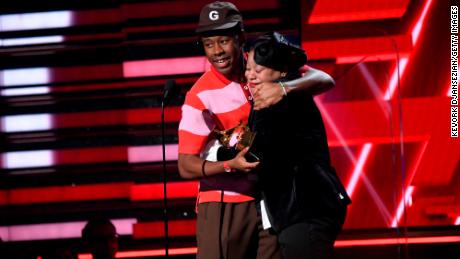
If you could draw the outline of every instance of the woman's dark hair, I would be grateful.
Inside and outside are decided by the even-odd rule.
[[[254,59],[257,64],[280,71],[285,71],[289,72],[298,71],[299,68],[306,64],[307,60],[307,56],[304,50],[291,43],[282,35],[276,32],[269,32],[255,39],[250,46],[250,50],[254,49]]]

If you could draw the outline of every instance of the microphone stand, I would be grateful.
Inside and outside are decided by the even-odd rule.
[[[163,187],[164,197],[163,201],[164,205],[163,211],[164,223],[164,228],[165,248],[165,258],[169,258],[169,248],[168,225],[168,217],[167,194],[167,177],[166,158],[165,135],[165,125],[164,112],[166,104],[165,103],[165,99],[163,96],[161,103],[161,123],[162,145],[162,155],[163,159],[162,163],[163,171]]]

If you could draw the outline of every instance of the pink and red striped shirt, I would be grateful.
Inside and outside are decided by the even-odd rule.
[[[247,123],[248,118],[251,106],[249,101],[250,95],[249,90],[239,83],[231,81],[218,72],[215,68],[211,67],[211,70],[206,72],[200,77],[187,94],[182,110],[182,117],[179,126],[179,153],[198,155],[202,152],[208,141],[211,133],[216,127],[219,130],[225,130],[237,126],[240,122]],[[199,203],[216,201],[217,203],[222,199],[220,190],[214,191],[205,191],[199,193]],[[224,191],[223,202],[242,202],[254,199],[248,196],[229,191]]]

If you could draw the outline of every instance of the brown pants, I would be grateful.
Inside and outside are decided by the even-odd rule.
[[[257,212],[255,201],[239,203],[224,203],[214,202],[199,204],[198,208],[197,235],[198,248],[197,259],[281,259],[282,257],[276,236],[263,229],[260,217]]]

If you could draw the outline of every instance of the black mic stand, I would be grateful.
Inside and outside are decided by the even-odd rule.
[[[167,174],[166,159],[166,155],[165,136],[166,138],[165,129],[165,108],[168,104],[170,100],[174,98],[179,94],[180,90],[176,84],[174,80],[167,80],[165,84],[164,90],[162,94],[161,109],[161,123],[162,145],[162,153],[163,179],[163,189],[164,197],[163,201],[164,205],[163,213],[164,219],[164,227],[165,249],[165,258],[169,258],[169,246],[168,225],[168,215],[167,192],[167,181],[168,177]]]
[[[164,207],[163,208],[164,232],[165,257],[165,258],[169,258],[169,247],[168,224],[168,216],[167,193],[167,177],[166,158],[165,135],[165,125],[164,112],[166,105],[166,101],[167,97],[166,92],[168,89],[165,88],[163,95],[162,93],[161,110],[161,118],[162,152],[162,157],[163,179],[163,192],[164,196],[163,203]]]

